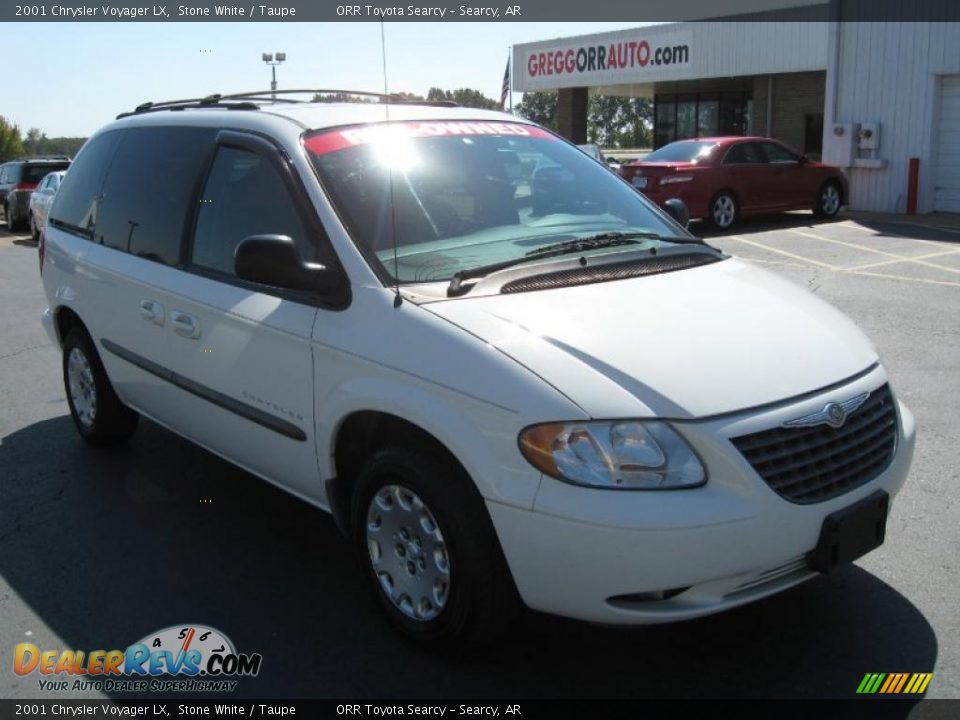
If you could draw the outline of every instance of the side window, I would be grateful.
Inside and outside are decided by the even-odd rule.
[[[795,163],[798,161],[798,157],[793,153],[780,145],[773,143],[763,143],[762,145],[768,162],[772,164]]]
[[[95,137],[85,144],[74,162],[68,175],[64,177],[61,190],[57,194],[49,216],[53,224],[58,224],[65,229],[85,233],[92,238],[92,232],[96,218],[96,212],[103,178],[119,139],[119,132],[108,132]]]
[[[247,237],[260,234],[278,234],[291,236],[304,259],[313,259],[314,253],[296,207],[280,175],[267,159],[253,152],[230,147],[219,147],[205,185],[195,228],[191,259],[192,265],[234,275],[234,255],[237,245]]]
[[[60,184],[60,176],[55,174],[49,176],[48,180],[47,187],[55,191],[57,190]]]
[[[179,265],[181,244],[188,216],[192,208],[191,199],[216,130],[205,128],[151,127],[124,130],[103,186],[103,197],[95,230],[97,240],[105,245],[150,260],[173,266]]]
[[[728,151],[723,161],[723,165],[752,164],[761,164],[766,162],[765,158],[762,154],[757,144],[752,142],[734,144]]]
[[[0,185],[7,183],[5,179],[7,170],[6,166],[0,166]]]

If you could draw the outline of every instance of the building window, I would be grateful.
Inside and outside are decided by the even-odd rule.
[[[661,99],[659,97],[655,99],[655,147],[659,147],[668,143],[676,139],[676,115],[677,105],[674,96],[665,96]]]
[[[685,139],[697,137],[697,96],[681,96],[677,104],[676,139]]]
[[[715,95],[712,99],[708,96],[701,96],[699,100],[697,116],[697,137],[704,137],[717,136],[719,129],[719,102]]]
[[[823,114],[806,114],[804,117],[804,125],[805,129],[803,154],[822,155],[823,123]]]
[[[751,98],[748,92],[727,92],[723,93],[705,93],[677,95],[655,95],[655,122],[654,143],[656,148],[680,139],[726,135],[743,135],[748,134]]]

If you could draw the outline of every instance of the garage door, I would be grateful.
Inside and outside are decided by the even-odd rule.
[[[942,77],[936,182],[934,202],[935,211],[960,212],[960,75],[951,75]]]

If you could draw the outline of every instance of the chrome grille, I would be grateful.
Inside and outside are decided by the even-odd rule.
[[[772,489],[790,502],[806,504],[829,500],[874,479],[890,464],[894,453],[897,431],[896,412],[889,386],[885,385],[871,393],[862,406],[848,416],[844,424],[838,428],[822,425],[811,427],[779,427],[731,439],[734,445]]]

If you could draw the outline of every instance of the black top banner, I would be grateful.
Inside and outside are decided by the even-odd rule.
[[[602,0],[587,3],[577,0],[472,0],[465,2],[438,0],[418,0],[414,2],[388,2],[332,3],[313,0],[269,0],[269,4],[247,0],[218,2],[214,0],[193,0],[181,3],[151,4],[128,0],[111,0],[101,3],[80,0],[38,1],[21,3],[4,2],[0,8],[0,22],[404,22],[498,22],[587,21],[664,22],[698,20],[745,21],[824,21],[828,20],[894,22],[927,21],[960,21],[960,4],[954,0],[920,0],[908,3],[901,0],[727,0],[722,3],[709,0]]]
[[[0,700],[0,720],[43,717],[76,718],[166,718],[227,717],[277,719],[390,720],[397,717],[410,717],[426,720],[458,720],[462,718],[510,720],[547,720],[607,718],[614,720],[670,718],[680,717],[795,720],[814,718],[842,718],[846,720],[952,720],[960,707],[960,700],[772,700],[758,701],[736,700],[615,700],[595,699],[553,700],[447,699],[343,700],[238,699],[200,700],[159,698],[154,700],[131,701],[121,700]]]

